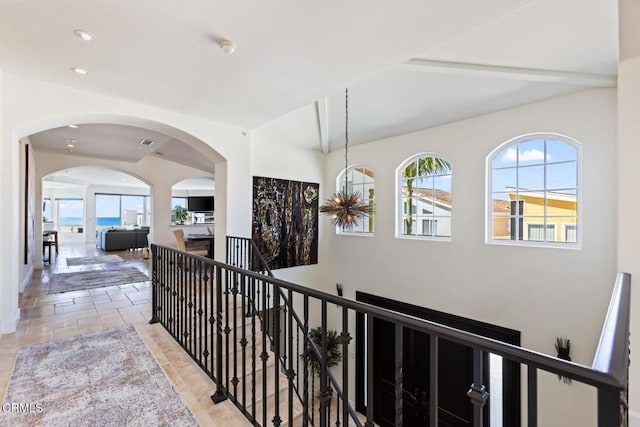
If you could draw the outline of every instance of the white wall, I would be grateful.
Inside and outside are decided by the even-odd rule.
[[[375,174],[376,198],[375,236],[371,238],[328,233],[330,286],[343,282],[346,297],[353,297],[358,290],[522,331],[522,346],[553,355],[555,338],[561,336],[571,339],[573,361],[591,365],[616,273],[615,222],[615,187],[616,89],[595,89],[492,114],[350,148],[349,161],[372,169]],[[572,137],[583,143],[583,248],[578,250],[485,245],[485,158],[495,147],[516,136],[537,131],[557,133]],[[395,207],[395,171],[402,161],[416,153],[426,151],[438,153],[452,162],[453,176],[452,241],[447,242],[398,239],[394,237]],[[570,389],[552,376],[540,380],[540,408],[544,408],[539,425],[592,425],[594,417],[586,408],[593,408],[592,393],[573,384]],[[327,197],[337,175],[343,167],[343,150],[328,155],[326,184],[321,193]]]
[[[640,308],[640,291],[636,289],[640,276],[640,222],[637,217],[640,210],[640,199],[638,195],[638,185],[640,181],[640,169],[637,164],[640,157],[640,61],[640,3],[632,0],[621,0],[620,5],[620,59],[618,71],[618,122],[617,167],[618,191],[617,207],[618,269],[632,274],[631,308],[631,337],[630,394],[629,399],[631,427],[640,427],[640,363],[638,363],[638,352],[635,347],[639,343],[640,319],[638,312]]]
[[[276,141],[270,139],[259,130],[252,132],[251,157],[251,175],[308,182],[320,183],[320,194],[324,194],[323,188],[324,174],[324,155],[317,150],[308,149],[296,147]],[[323,243],[325,227],[320,217],[319,222],[319,233],[318,264],[313,265],[274,270],[274,274],[277,278],[314,288],[322,288],[325,284],[327,267],[326,247]],[[250,233],[245,237],[251,237]]]
[[[18,139],[7,123],[9,114],[8,110],[7,77],[0,69],[0,137],[2,138],[0,146],[0,204],[0,224],[4,241],[0,248],[0,333],[13,332],[20,317],[20,312],[18,308],[18,295],[20,276],[19,257],[16,248],[20,247],[19,242],[19,230],[17,226],[19,219],[19,144]]]
[[[251,186],[250,167],[248,162],[250,147],[249,138],[244,130],[203,119],[128,101],[76,90],[13,74],[3,73],[0,96],[2,100],[0,154],[0,169],[2,188],[0,203],[3,207],[0,226],[4,241],[0,262],[0,332],[12,332],[19,317],[18,298],[19,269],[17,251],[20,239],[17,224],[19,220],[19,198],[18,194],[19,172],[18,140],[36,132],[73,123],[113,123],[137,126],[160,132],[189,144],[215,163],[216,175],[216,224],[217,234],[247,235],[250,229],[251,213]],[[225,239],[216,239],[216,258],[225,259]],[[165,210],[169,202],[156,206],[154,201],[154,212]],[[167,195],[156,192],[154,196],[169,197],[172,182],[167,186]],[[228,184],[233,187],[231,191],[220,187]],[[36,195],[36,200],[40,199],[41,193]]]

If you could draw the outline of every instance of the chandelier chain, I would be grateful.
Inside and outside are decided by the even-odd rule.
[[[348,133],[348,87],[345,90],[345,168],[344,177],[345,175],[344,190],[345,194],[347,193],[348,173],[348,140],[349,142]]]

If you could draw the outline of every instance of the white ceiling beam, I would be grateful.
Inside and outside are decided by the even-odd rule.
[[[401,67],[418,71],[438,73],[461,74],[487,77],[530,81],[535,82],[558,83],[572,85],[599,87],[617,87],[617,76],[611,75],[545,70],[525,68],[500,66],[430,60],[414,58],[404,63]]]
[[[323,99],[316,101],[316,106],[318,122],[319,130],[320,142],[322,153],[327,154],[329,151],[329,134],[328,111],[328,98],[324,97]]]

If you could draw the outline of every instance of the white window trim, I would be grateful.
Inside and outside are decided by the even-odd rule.
[[[434,157],[438,157],[452,164],[447,158],[438,153],[432,152],[422,152],[413,155],[407,158],[400,163],[395,172],[396,182],[396,191],[395,198],[396,202],[395,221],[395,238],[399,239],[429,241],[442,242],[452,242],[454,225],[453,206],[451,208],[451,236],[441,236],[411,235],[403,234],[403,211],[402,188],[402,171],[410,161],[414,161],[419,158],[429,156]],[[451,192],[453,199],[453,168],[452,166],[451,179],[452,179]]]
[[[577,242],[573,243],[565,242],[543,242],[520,240],[492,239],[493,215],[493,207],[492,162],[496,155],[500,153],[509,146],[532,139],[554,139],[571,145],[577,149],[577,188],[576,201],[578,208],[577,217],[577,224],[582,224],[583,209],[582,200],[582,178],[583,174],[582,170],[583,160],[582,145],[578,140],[562,134],[541,132],[542,133],[528,133],[511,139],[501,144],[489,153],[485,161],[485,243],[492,245],[536,247],[561,249],[582,250],[582,227],[577,227]]]

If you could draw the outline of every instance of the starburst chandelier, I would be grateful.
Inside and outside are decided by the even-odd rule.
[[[334,193],[331,197],[326,199],[324,204],[319,208],[320,212],[329,216],[333,225],[338,226],[349,231],[362,220],[369,210],[369,205],[363,202],[360,192],[353,192],[349,193],[348,188],[348,89],[345,89],[345,158],[344,181],[344,186],[341,191]]]

